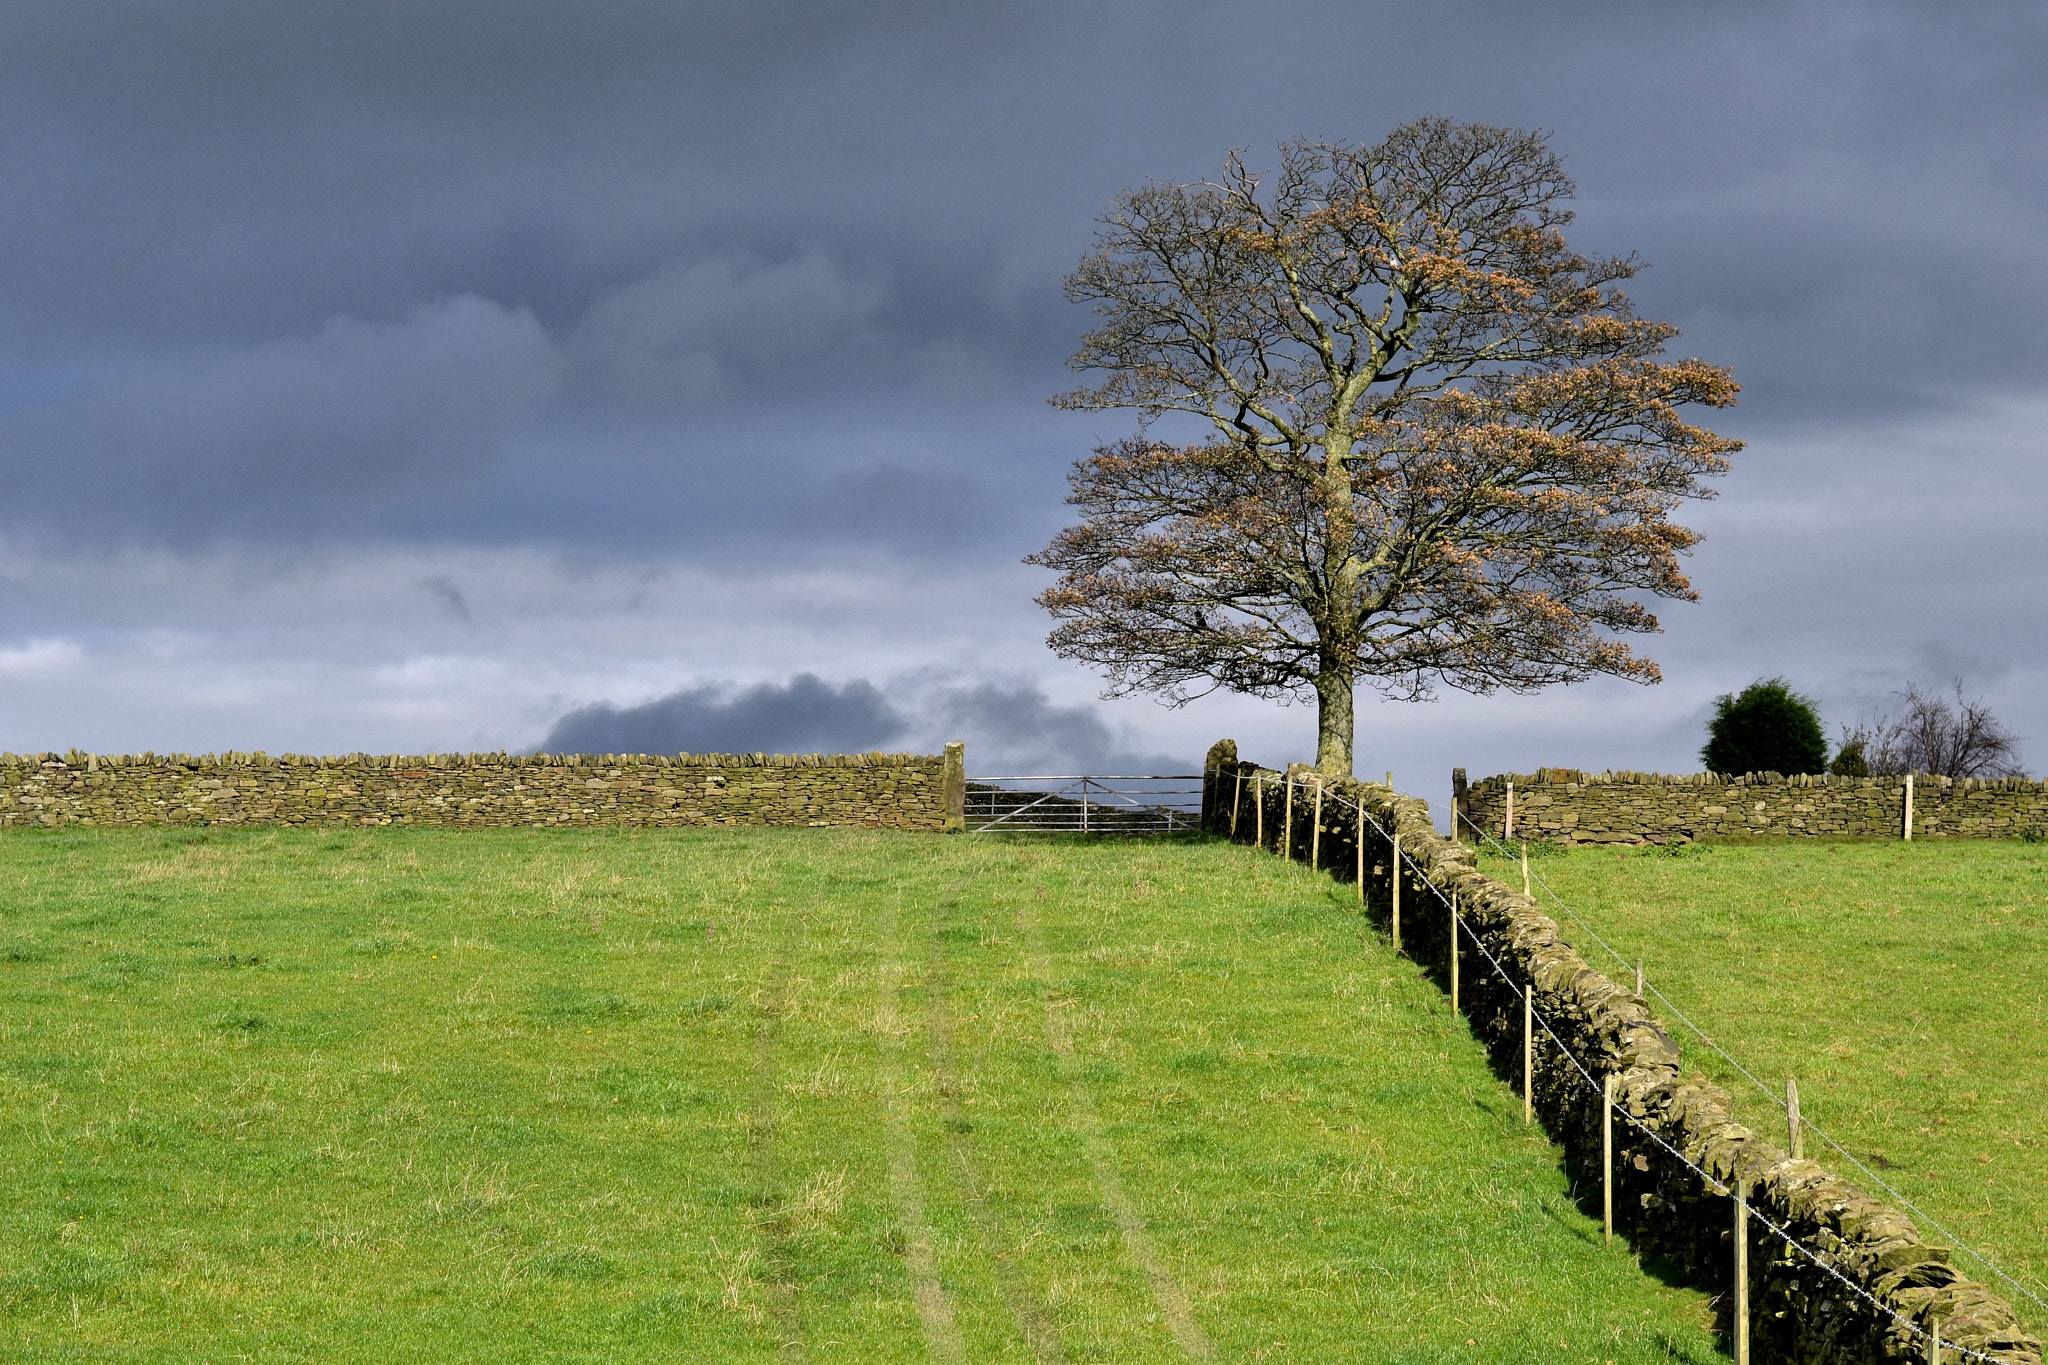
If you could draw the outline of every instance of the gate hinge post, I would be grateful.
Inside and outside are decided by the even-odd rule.
[[[965,810],[966,782],[964,758],[964,741],[951,741],[944,744],[943,757],[942,805],[944,817],[944,829],[948,832],[965,831]]]

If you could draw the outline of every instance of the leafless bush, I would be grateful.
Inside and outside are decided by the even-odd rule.
[[[1982,699],[1966,701],[1961,678],[1955,679],[1953,699],[1913,684],[1903,694],[1900,714],[1883,714],[1841,728],[1841,751],[1832,770],[1853,773],[1859,766],[1871,776],[1900,775],[1911,772],[1935,774],[1953,778],[2022,776],[2019,737],[1997,719]]]

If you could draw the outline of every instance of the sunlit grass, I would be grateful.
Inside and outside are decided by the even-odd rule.
[[[847,831],[542,833],[25,831],[0,847],[0,1358],[38,1360],[775,1360],[907,1360],[1180,1360],[1191,1330],[1220,1360],[1637,1362],[1712,1359],[1703,1298],[1647,1275],[1576,1206],[1554,1148],[1519,1125],[1519,1108],[1439,994],[1359,920],[1344,888],[1251,850],[1216,844],[1026,843]]]
[[[1732,842],[1662,851],[1583,848],[1534,860],[1531,866],[1627,958],[1646,958],[1648,979],[1774,1090],[1796,1076],[1804,1112],[1903,1193],[2048,1300],[2048,1059],[2043,966],[2048,960],[2048,848],[2021,841]],[[1783,1111],[1728,1065],[1679,1029],[1688,1060],[1734,1092],[1740,1117],[1784,1144]],[[1884,1197],[1844,1162],[1810,1139],[1808,1153]],[[2022,1317],[2038,1328],[2048,1324],[2048,1312],[2011,1294]],[[1489,857],[1486,870],[1519,884],[1519,868]],[[1990,1280],[1983,1268],[1959,1257],[1965,1271]],[[1584,939],[1567,919],[1566,936]]]

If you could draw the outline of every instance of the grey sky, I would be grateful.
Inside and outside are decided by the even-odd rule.
[[[1021,697],[1104,728],[1049,752],[1193,755],[1226,731],[1263,758],[1306,752],[1308,713],[1247,702],[1089,707],[1096,681],[1049,657],[1024,555],[1059,525],[1066,465],[1127,421],[1047,409],[1086,318],[1058,292],[1109,196],[1131,182],[1208,175],[1233,144],[1259,158],[1293,134],[1372,139],[1419,113],[1550,128],[1581,188],[1577,245],[1645,256],[1639,306],[1686,329],[1676,349],[1735,366],[1745,404],[1718,424],[1752,443],[1698,522],[1711,537],[1692,563],[1705,603],[1664,612],[1666,684],[1365,710],[1360,765],[1398,768],[1434,797],[1450,764],[1691,767],[1711,695],[1782,672],[1845,720],[1907,681],[1964,674],[2048,761],[2048,577],[2040,566],[2048,295],[2048,21],[2034,5],[878,5],[62,3],[0,11],[0,747],[355,749],[533,747],[574,709],[817,679],[838,689],[870,682],[919,729],[951,719],[996,753],[1003,727],[932,698]]]

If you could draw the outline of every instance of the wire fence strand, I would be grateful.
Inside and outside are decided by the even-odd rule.
[[[1801,1129],[1809,1131],[1905,1209],[2015,1291],[2044,1311],[2048,1311],[2048,1302],[1909,1198],[1818,1124],[1801,1112]],[[1785,1097],[1733,1056],[1646,977],[1644,988],[1705,1045],[1781,1109],[1790,1112]],[[1531,869],[1531,878],[1567,917],[1626,969],[1631,961],[1611,946],[1562,896],[1538,871]],[[1501,857],[1515,858],[1515,850],[1462,812],[1453,812],[1470,831],[1495,849]]]
[[[1821,1259],[1792,1233],[1745,1201],[1749,1213],[1765,1228],[1791,1249],[1919,1342],[1931,1342],[1943,1350],[1953,1351],[1962,1357],[1995,1365],[2004,1365],[1996,1357],[1942,1337],[1906,1317]],[[1363,803],[1340,793],[1329,793],[1329,797],[1339,803],[1348,805],[1388,843],[1396,859],[1388,871],[1397,878],[1405,865],[1431,894],[1435,895],[1452,916],[1450,951],[1457,952],[1457,933],[1462,928],[1502,982],[1512,988],[1520,985],[1475,932],[1465,925],[1463,915],[1452,898],[1415,860],[1411,851],[1401,849],[1390,833]],[[1721,1192],[1726,1185],[1624,1107],[1614,1106],[1615,1110],[1625,1122],[1697,1176],[1710,1191]],[[1558,1035],[1544,1012],[1532,1006],[1531,1015],[1588,1088],[1602,1095],[1602,1102],[1606,1103],[1604,1088],[1587,1066]],[[1631,965],[1576,915],[1556,892],[1545,883],[1545,889],[1589,935],[1626,967]],[[1746,1075],[1751,1075],[1695,1025],[1687,1024],[1714,1050]],[[1972,1249],[1971,1254],[2037,1303],[2042,1302],[2007,1276],[1994,1265]],[[1291,850],[1281,849],[1275,852],[1291,859]],[[1492,837],[1474,824],[1474,829],[1485,837]],[[1829,1145],[1841,1151],[1840,1146],[1829,1139]],[[1926,1222],[1940,1230],[1930,1217]],[[1659,1000],[1666,1000],[1661,992],[1657,992]],[[1844,1151],[1852,1162],[1854,1156]],[[1901,1203],[1911,1204],[1899,1196]]]

